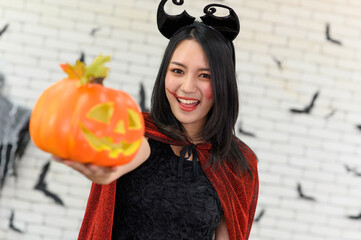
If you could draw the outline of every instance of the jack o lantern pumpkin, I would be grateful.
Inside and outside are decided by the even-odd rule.
[[[110,61],[110,57],[100,55],[88,66],[78,60],[74,66],[67,64],[61,64],[63,71],[67,73],[68,77],[57,82],[45,90],[38,99],[31,114],[29,130],[31,138],[37,147],[59,157],[85,163],[92,163],[102,166],[113,166],[127,163],[133,159],[139,149],[144,133],[144,119],[137,104],[131,96],[124,91],[103,87],[102,80],[108,75],[108,70],[103,63]]]

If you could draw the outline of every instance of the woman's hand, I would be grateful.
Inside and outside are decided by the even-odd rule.
[[[119,166],[109,167],[104,167],[92,164],[86,164],[66,159],[62,159],[56,156],[52,156],[56,161],[64,164],[68,166],[81,173],[93,182],[99,184],[108,184],[120,177],[119,169],[120,167]]]
[[[109,184],[123,175],[133,170],[144,162],[149,156],[150,152],[150,148],[147,139],[143,138],[141,147],[136,155],[133,160],[126,164],[117,166],[108,167],[104,167],[93,164],[85,163],[87,164],[74,161],[67,159],[63,159],[56,156],[52,156],[55,160],[68,166],[81,173],[93,182],[99,184]]]
[[[215,240],[230,240],[229,235],[226,224],[224,217],[223,217],[221,221],[217,227],[216,229],[215,236]]]

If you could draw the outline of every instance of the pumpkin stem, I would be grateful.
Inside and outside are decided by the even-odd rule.
[[[92,78],[90,79],[90,83],[98,84],[103,85],[103,82],[105,78],[104,77],[100,77],[98,78]]]

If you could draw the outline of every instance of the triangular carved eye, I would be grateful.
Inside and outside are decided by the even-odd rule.
[[[86,116],[91,119],[100,122],[109,124],[111,120],[114,110],[114,103],[112,102],[105,102],[107,103],[103,103],[96,106],[91,109]]]
[[[139,118],[139,113],[138,113],[135,111],[131,109],[127,109],[128,113],[129,121],[129,129],[141,129],[142,126],[140,116]]]
[[[126,132],[124,124],[124,121],[122,120],[120,120],[117,124],[114,130],[114,132],[122,134],[125,134]]]

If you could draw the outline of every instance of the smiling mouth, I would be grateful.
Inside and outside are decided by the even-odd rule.
[[[173,92],[168,89],[166,90],[173,95],[175,97],[179,104],[180,108],[184,111],[192,111],[196,109],[196,108],[200,103],[200,101],[196,99],[190,98],[181,97],[177,95]]]
[[[176,97],[177,101],[182,104],[187,105],[197,105],[201,102],[198,100],[190,100],[178,97]]]

